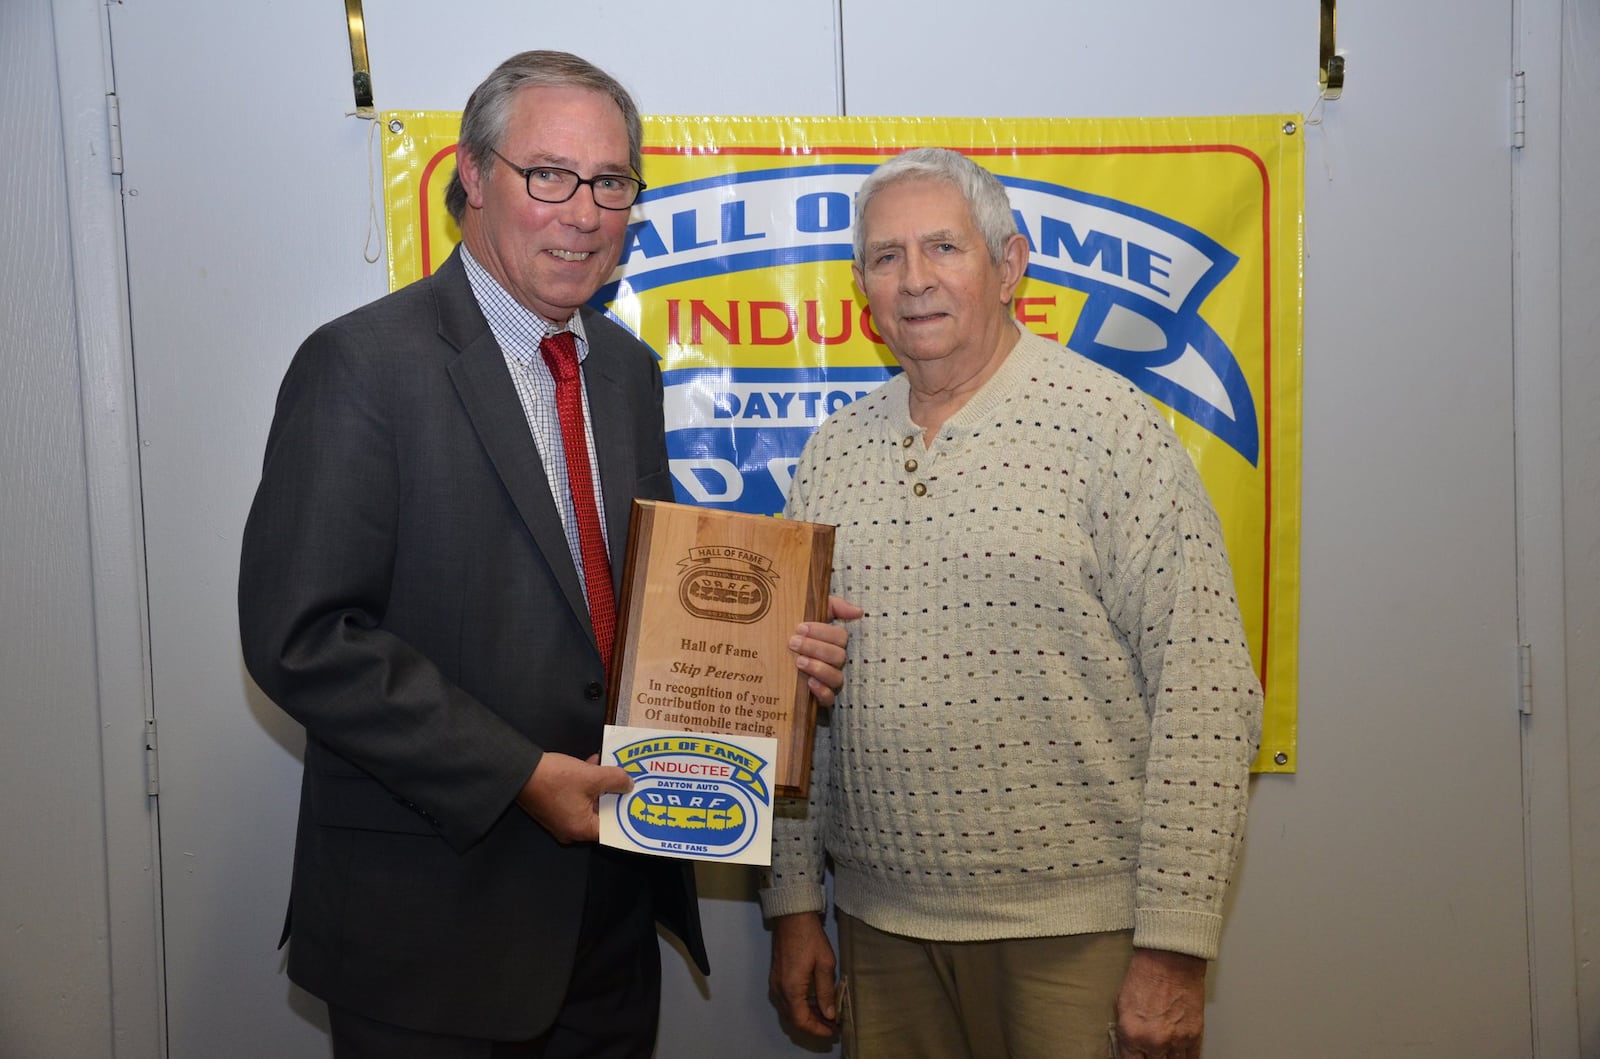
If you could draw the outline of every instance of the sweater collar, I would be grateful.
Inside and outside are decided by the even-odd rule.
[[[1047,354],[1053,344],[1025,329],[1020,323],[1015,323],[1021,334],[994,375],[959,409],[941,425],[937,438],[941,442],[958,444],[993,422],[996,410],[1010,399],[1036,372],[1040,357]],[[890,429],[896,440],[912,435],[921,436],[922,428],[911,419],[909,409],[910,385],[902,373],[885,385]]]

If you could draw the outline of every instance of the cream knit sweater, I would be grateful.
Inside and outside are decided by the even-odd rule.
[[[1259,741],[1261,693],[1246,646],[1218,521],[1187,452],[1154,407],[1123,378],[1026,330],[995,376],[925,444],[910,415],[904,374],[826,420],[805,449],[789,494],[787,516],[837,525],[832,590],[867,610],[852,628],[845,686],[818,730],[810,803],[775,825],[772,872],[761,895],[767,917],[824,908],[824,848],[833,859],[836,905],[879,929],[930,940],[956,941],[1056,935],[1133,928],[1135,944],[1213,958],[1219,943],[1223,902],[1243,834],[1249,768]]]

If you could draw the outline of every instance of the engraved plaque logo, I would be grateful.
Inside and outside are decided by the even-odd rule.
[[[691,548],[688,558],[678,561],[684,571],[679,582],[679,601],[685,610],[696,617],[734,623],[747,624],[759,621],[768,613],[773,601],[772,582],[777,579],[770,558],[747,549],[729,546]]]

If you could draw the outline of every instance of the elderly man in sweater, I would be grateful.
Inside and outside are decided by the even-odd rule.
[[[1217,955],[1224,901],[1244,831],[1249,767],[1259,742],[1261,690],[1247,650],[1218,519],[1186,451],[1158,410],[1122,377],[1018,326],[1010,305],[1030,253],[998,179],[955,151],[919,148],[884,163],[864,183],[857,198],[854,275],[903,374],[828,419],[809,443],[793,478],[787,516],[837,525],[833,588],[867,611],[850,643],[845,685],[818,737],[810,799],[802,814],[778,821],[770,880],[760,896],[773,928],[772,990],[786,1018],[802,1032],[843,1032],[846,1054],[859,1057],[1121,1056],[1125,1059],[1189,1059],[1200,1054],[1206,963]],[[824,855],[833,858],[841,979],[822,919]]]

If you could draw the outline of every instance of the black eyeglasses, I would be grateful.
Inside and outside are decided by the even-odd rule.
[[[609,210],[625,210],[630,208],[647,185],[642,181],[631,176],[619,174],[599,174],[587,179],[568,169],[548,166],[519,167],[491,147],[491,152],[524,178],[528,195],[538,201],[555,204],[570,200],[581,185],[589,185],[596,206]]]

